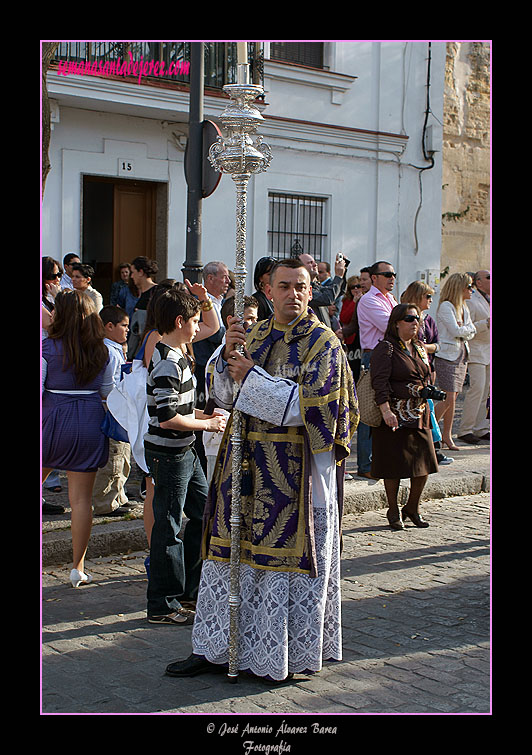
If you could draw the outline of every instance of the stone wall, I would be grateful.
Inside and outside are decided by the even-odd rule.
[[[452,42],[447,44],[447,52],[444,97],[442,222],[441,270],[448,268],[448,273],[490,269],[490,44],[485,42]]]

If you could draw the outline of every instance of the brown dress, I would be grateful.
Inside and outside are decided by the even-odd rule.
[[[398,479],[424,476],[438,471],[438,465],[433,442],[430,421],[430,412],[427,402],[415,395],[416,389],[430,383],[430,368],[422,346],[418,349],[414,347],[414,356],[410,354],[398,339],[382,340],[372,352],[370,366],[371,378],[377,404],[389,402],[391,409],[399,419],[399,428],[394,432],[383,420],[380,426],[372,429],[372,459],[371,472],[372,476],[384,479]]]

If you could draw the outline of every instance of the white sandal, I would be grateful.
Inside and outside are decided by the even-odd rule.
[[[83,572],[79,571],[76,569],[72,569],[70,575],[70,579],[73,587],[76,588],[80,586],[80,584],[89,584],[92,580],[92,576]]]

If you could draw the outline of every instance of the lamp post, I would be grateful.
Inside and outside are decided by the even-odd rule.
[[[262,142],[262,137],[254,134],[264,118],[253,104],[256,97],[263,94],[263,87],[249,83],[249,67],[247,57],[247,43],[237,43],[237,83],[225,85],[223,89],[231,100],[220,117],[222,124],[229,134],[225,137],[220,137],[210,146],[209,159],[214,169],[224,173],[229,173],[236,186],[236,262],[234,271],[235,279],[235,315],[243,320],[244,308],[244,292],[246,276],[246,242],[247,186],[251,175],[265,171],[269,166],[272,156],[270,147]],[[230,523],[231,527],[230,576],[229,607],[230,611],[229,650],[229,663],[228,678],[234,684],[238,678],[238,624],[240,601],[240,533],[241,511],[241,483],[243,452],[242,416],[240,411],[234,410],[232,423],[232,483]],[[235,399],[238,389],[235,383],[234,395]]]
[[[201,279],[201,230],[202,208],[202,144],[204,77],[204,43],[191,43],[190,107],[189,112],[189,135],[187,145],[187,155],[188,173],[186,170],[187,186],[187,228],[185,261],[183,267],[183,277],[189,279],[193,284]]]

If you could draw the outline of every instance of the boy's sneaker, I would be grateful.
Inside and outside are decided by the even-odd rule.
[[[192,611],[181,608],[179,610],[166,615],[158,616],[148,616],[148,622],[154,624],[179,625],[189,625],[193,624],[195,615]]]
[[[438,463],[440,465],[448,465],[454,462],[454,458],[445,456],[441,453],[437,452],[436,454]]]

